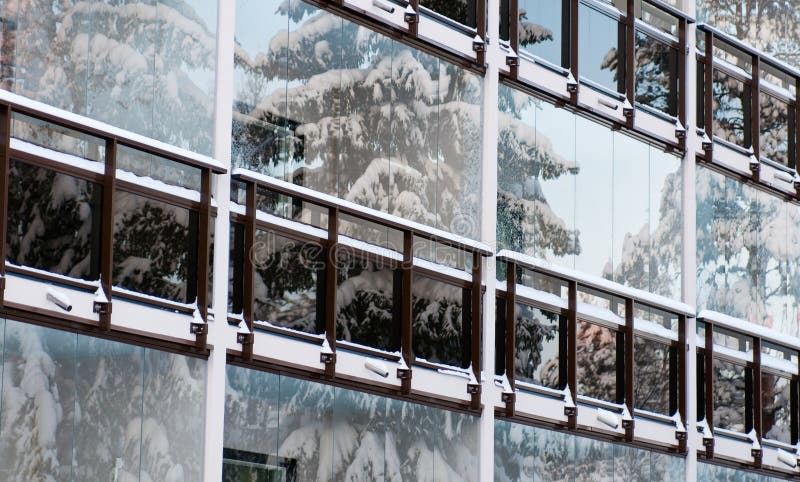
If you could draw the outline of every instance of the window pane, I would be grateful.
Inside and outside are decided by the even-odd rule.
[[[616,376],[617,353],[617,333],[611,329],[595,324],[579,321],[577,335],[577,390],[579,395],[583,395],[593,398],[617,403],[622,395],[617,393],[618,384]]]
[[[609,443],[582,437],[575,437],[575,460],[574,458],[575,469],[574,482],[614,482],[614,466],[613,445]]]
[[[334,440],[333,417],[334,387],[282,376],[280,380],[280,398],[278,452],[279,457],[296,465],[297,480],[331,481],[333,476],[333,446]]]
[[[520,381],[528,382],[553,388],[562,388],[562,382],[559,377],[560,369],[559,347],[560,343],[560,327],[566,323],[566,317],[543,311],[517,302],[516,306],[515,335],[515,378]]]
[[[337,299],[336,334],[338,339],[387,351],[397,351],[400,347],[400,330],[399,309],[395,309],[395,279],[399,272],[391,267],[387,262],[371,261],[341,248],[337,252],[337,272],[338,278]]]
[[[224,448],[261,454],[273,458],[277,457],[278,449],[279,422],[278,417],[279,375],[271,373],[229,365],[225,368],[227,378],[225,410]],[[233,482],[240,479],[231,479],[223,477],[223,480]]]
[[[791,386],[792,382],[790,378],[782,377],[767,373],[762,373],[762,420],[764,437],[791,444]]]
[[[81,133],[75,130],[66,128],[19,113],[12,113],[12,136],[29,143],[93,161],[105,162],[105,141],[96,137]]]
[[[651,146],[650,151],[650,237],[651,244],[649,274],[650,280],[648,291],[674,299],[680,299],[681,295],[684,209],[682,197],[683,187],[681,158]],[[693,276],[691,272],[686,276]]]
[[[581,33],[579,37],[579,72],[581,78],[585,78],[613,92],[624,93],[625,86],[624,77],[624,43],[620,41],[624,38],[624,26],[616,20],[601,12],[581,3],[579,7],[579,29]]]
[[[127,289],[173,301],[190,302],[195,300],[194,279],[189,277],[191,243],[195,243],[197,238],[196,214],[187,209],[118,190],[115,194],[114,213],[114,285]]]
[[[562,8],[559,1],[549,0],[519,0],[519,43],[522,49],[546,60],[554,65],[567,67],[568,62],[562,62],[564,47]]]
[[[476,0],[420,0],[419,4],[461,24],[470,27],[476,27]]]
[[[644,450],[626,446],[613,445],[614,469],[614,481],[639,482],[649,482],[663,479],[651,477],[651,457],[655,455],[654,453]]]
[[[636,336],[634,340],[634,397],[636,408],[666,415],[672,415],[670,408],[670,390],[671,386],[670,359],[670,349],[668,345]]]
[[[677,116],[677,105],[678,81],[677,77],[678,51],[637,30],[635,42],[636,62],[636,88],[635,101],[673,116]]]
[[[76,379],[76,403],[80,410],[80,423],[75,423],[75,444],[74,453],[75,473],[74,480],[124,480],[128,477],[138,481],[140,468],[140,446],[142,439],[142,423],[141,414],[143,398],[141,387],[144,371],[144,348],[85,336],[78,336],[76,374],[81,374]]]
[[[739,432],[744,432],[746,423],[746,408],[745,403],[748,387],[746,381],[747,368],[725,361],[713,359],[714,377],[714,426]]]
[[[325,251],[319,246],[312,243],[305,243],[281,236],[268,231],[256,230],[256,237],[252,256],[255,268],[254,287],[255,300],[254,315],[256,320],[269,323],[273,325],[311,333],[324,333],[324,324],[321,315],[324,310],[320,305],[324,299],[317,294],[325,291],[320,285],[324,283]]]
[[[0,480],[73,480],[73,456],[75,437],[76,407],[75,368],[76,334],[68,333],[8,320],[5,329],[2,400],[3,422],[0,426]]]
[[[740,80],[722,72],[714,68],[713,75],[713,134],[724,140],[745,148],[750,146],[749,137],[749,113],[750,89]]]
[[[10,164],[9,183],[7,241],[7,258],[8,262],[82,279],[95,280],[99,278],[99,248],[102,193],[100,187],[94,183],[54,171],[12,160]]]
[[[538,449],[536,453],[536,480],[549,480],[553,482],[574,482],[577,469],[576,458],[576,436],[567,433],[542,429],[536,429],[536,442]]]
[[[778,163],[788,166],[790,162],[789,151],[790,136],[789,129],[789,106],[784,102],[772,96],[760,93],[760,155]]]
[[[651,456],[652,465],[651,474],[651,481],[676,482],[683,482],[686,480],[685,459],[679,456],[672,456],[665,454],[652,451]]]
[[[535,453],[538,448],[535,438],[536,429],[530,426],[496,419],[494,423],[494,463],[495,481],[531,482],[535,481],[536,465]]]
[[[163,157],[150,154],[122,145],[117,148],[117,170],[126,171],[140,177],[153,179],[172,186],[177,186],[197,191],[201,190],[201,169],[183,164]]]
[[[412,289],[413,337],[413,351],[416,357],[432,362],[464,368],[470,366],[470,290],[444,283],[422,276],[415,276]]]
[[[198,480],[202,479],[205,405],[206,360],[147,349],[145,353],[142,428],[141,480],[169,480],[173,477],[185,480]],[[158,439],[158,444],[147,442]]]

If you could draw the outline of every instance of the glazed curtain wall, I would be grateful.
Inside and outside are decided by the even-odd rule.
[[[48,0],[1,0],[0,5],[0,87],[40,101],[160,140],[208,155],[212,150],[216,47],[217,1],[212,0],[141,0],[118,2],[92,0],[71,2]]]
[[[495,482],[610,482],[614,481],[663,482],[681,482],[685,480],[685,462],[683,458],[576,436],[566,432],[560,432],[513,423],[501,420],[495,420]]]
[[[498,243],[500,247],[532,255],[571,268],[675,299],[681,297],[682,224],[683,220],[681,159],[631,137],[505,86],[501,86],[499,98],[498,185]]]
[[[278,480],[317,481],[362,480],[475,481],[478,476],[478,441],[479,419],[471,415],[457,413],[332,386],[229,365],[227,369],[223,481],[228,482],[244,480]]]
[[[479,236],[481,126],[481,77],[302,2],[245,0],[237,1],[233,120],[233,166],[248,168],[395,215],[471,237]]]
[[[205,361],[197,359],[13,321],[0,319],[0,371],[2,378],[0,389],[0,481],[23,482],[38,480],[127,481],[154,481],[185,482],[202,480],[202,464],[205,385]]]
[[[798,324],[797,295],[800,283],[800,205],[786,202],[754,187],[705,168],[698,166],[696,181],[697,211],[697,309],[710,309],[747,320],[795,336],[799,334]]]
[[[698,464],[697,482],[777,482],[784,479],[774,477],[770,477],[763,475],[730,468],[713,465],[702,462]]]

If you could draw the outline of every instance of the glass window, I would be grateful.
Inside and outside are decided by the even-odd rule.
[[[76,405],[81,411],[75,426],[74,467],[74,480],[113,480],[115,476],[120,480],[127,478],[138,480],[140,468],[142,435],[143,426],[141,416],[143,397],[141,385],[144,373],[144,348],[101,339],[77,336],[75,374],[82,374],[76,378]],[[154,425],[147,423],[148,436],[156,435]]]
[[[9,183],[7,241],[7,261],[11,263],[49,271],[55,273],[88,280],[99,280],[100,232],[102,189],[97,184],[51,170],[12,160],[10,164]]]
[[[538,448],[535,434],[538,430],[531,426],[511,422],[500,419],[496,419],[494,423],[494,465],[495,481],[534,481],[537,474],[535,454]]]
[[[127,171],[139,177],[150,178],[172,186],[177,186],[197,191],[201,191],[201,169],[181,163],[163,157],[150,154],[122,145],[117,148],[116,166],[118,170]]]
[[[309,333],[324,333],[324,299],[320,294],[325,292],[324,286],[325,252],[320,246],[314,243],[305,243],[281,236],[271,232],[257,229],[254,247],[252,255],[255,269],[254,286],[255,303],[254,310],[254,320]]]
[[[579,67],[580,76],[612,92],[624,93],[625,89],[624,37],[625,26],[617,20],[602,12],[581,2],[579,9]]]
[[[559,4],[559,0],[519,0],[519,24],[518,28],[520,48],[557,66],[568,67],[568,59],[564,57],[566,49],[564,44],[563,21],[564,10]]]
[[[106,3],[103,8],[84,8],[79,4],[37,5],[22,10],[5,3],[0,9],[5,39],[8,56],[4,56],[4,86],[19,94],[126,129],[198,152],[210,155],[212,148],[216,58],[216,34],[217,12],[216,3],[210,0],[181,0],[169,3],[140,0],[127,3]]]
[[[748,416],[747,412],[749,404],[745,401],[752,389],[749,379],[751,378],[748,368],[726,361],[713,359],[714,379],[714,426],[720,428],[741,432],[745,431]]]
[[[648,291],[673,299],[680,299],[681,295],[683,243],[683,191],[682,162],[681,158],[651,146],[650,151],[650,188],[649,201],[650,232],[649,237],[651,242],[649,274],[650,281]],[[643,289],[644,287],[628,282],[632,286]]]
[[[762,372],[761,398],[762,402],[762,426],[764,438],[774,439],[791,445],[791,430],[793,422],[791,412],[791,389],[793,382],[790,378]]]
[[[639,103],[673,116],[677,116],[678,72],[678,54],[677,50],[638,30],[635,39],[636,73],[636,83],[635,100]]]
[[[652,463],[651,470],[651,481],[676,482],[685,482],[686,478],[685,459],[679,456],[673,456],[656,452],[650,453]]]
[[[198,480],[202,479],[205,405],[206,360],[146,349],[144,361],[142,424],[141,480],[169,480],[173,477],[185,480]]]
[[[420,0],[419,4],[437,13],[468,27],[476,27],[476,0]]]
[[[749,132],[750,120],[750,89],[743,81],[714,68],[713,73],[713,135],[734,144],[745,148],[750,147],[750,136]]]
[[[794,159],[790,158],[790,134],[790,112],[789,105],[773,96],[760,92],[760,155],[773,161],[789,167]]]
[[[538,479],[546,477],[554,482],[566,482],[575,480],[576,473],[578,468],[575,462],[576,454],[576,437],[567,433],[541,429],[536,429],[536,443],[538,449],[535,453],[536,457],[536,474]]]
[[[395,308],[395,292],[401,288],[400,276],[402,272],[394,269],[388,262],[372,261],[339,247],[337,254],[337,267],[338,283],[336,305],[337,309],[336,324],[337,339],[392,352],[400,349],[400,310]]]
[[[642,482],[660,480],[664,480],[651,477],[652,467],[651,457],[656,455],[652,452],[627,446],[613,445],[613,453],[614,481],[621,481]]]
[[[412,338],[414,356],[430,362],[466,368],[471,364],[471,307],[470,290],[422,276],[415,275],[412,290],[413,334]]]
[[[269,457],[261,465],[271,465],[276,469],[280,465],[276,459],[278,453],[279,421],[277,415],[279,408],[279,375],[272,373],[229,365],[226,369],[226,389],[224,443],[225,450],[261,454]],[[235,463],[235,453],[231,453],[229,458],[234,460],[224,462],[223,480],[233,482],[241,480],[274,480],[259,478],[246,478],[243,473],[258,475],[259,471],[269,471],[260,466],[251,471]],[[229,476],[232,472],[236,477]],[[286,480],[278,477],[277,480]]]
[[[12,136],[29,143],[86,159],[92,161],[105,162],[105,141],[100,138],[81,133],[75,130],[66,128],[19,113],[12,113]]]
[[[609,328],[596,324],[579,321],[577,333],[577,388],[578,394],[601,400],[613,402],[621,402],[623,394],[618,391],[619,384],[617,377],[617,364],[623,348],[617,344],[621,342],[621,334]]]
[[[516,303],[515,336],[515,379],[517,380],[558,389],[563,387],[565,380],[561,380],[561,356],[562,334],[566,329],[566,317],[543,311],[533,307]]]
[[[145,294],[180,302],[193,302],[196,296],[195,273],[191,273],[190,266],[196,267],[196,259],[190,259],[190,253],[197,251],[191,247],[197,241],[197,213],[184,208],[119,190],[115,193],[114,212],[114,285]]]
[[[480,152],[481,77],[304,2],[238,2],[236,35],[243,48],[236,51],[232,163],[392,214],[473,237],[479,234]],[[428,2],[430,8],[460,9],[464,2]]]
[[[673,360],[675,363],[673,351],[669,345],[644,338],[639,336],[634,336],[634,399],[636,408],[665,415],[672,415],[676,407],[671,407],[671,391],[676,389],[677,367],[672,367]]]
[[[613,445],[609,443],[582,437],[575,437],[574,482],[614,482],[614,462]]]

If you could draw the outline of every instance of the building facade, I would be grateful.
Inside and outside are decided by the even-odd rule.
[[[800,3],[711,0],[174,0],[98,1],[0,0],[0,259],[0,481],[585,481],[767,481],[800,479],[800,179],[797,172],[800,132]]]

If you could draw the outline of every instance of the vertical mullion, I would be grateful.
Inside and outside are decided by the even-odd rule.
[[[418,37],[419,16],[420,18],[419,11],[420,11],[419,4],[419,0],[409,0],[409,6],[412,8],[416,15],[415,21],[409,23],[409,34],[414,37]]]
[[[10,165],[10,153],[11,119],[12,117],[10,105],[0,105],[0,306],[3,306],[5,283],[5,267],[7,255],[6,246],[8,207],[8,189]]]
[[[413,231],[405,231],[403,241],[403,252],[401,302],[400,310],[401,312],[401,355],[405,364],[408,369],[405,374],[401,377],[401,392],[408,394],[411,390],[411,379],[413,371],[411,369],[413,362],[413,328],[412,324],[413,318],[412,308],[413,266]]]
[[[509,0],[509,43],[510,47],[517,56],[519,56],[519,0]],[[512,78],[516,79],[518,76],[519,69],[518,65],[510,65],[510,74]]]
[[[568,282],[568,295],[567,334],[568,338],[567,347],[567,355],[568,377],[567,384],[574,402],[577,406],[577,290],[577,283],[574,279]],[[577,407],[576,408],[573,415],[568,417],[568,426],[571,430],[577,428]]]
[[[714,429],[714,383],[713,360],[713,326],[710,322],[706,322],[705,339],[705,352],[704,361],[705,365],[704,369],[705,373],[705,419],[710,431],[713,433]],[[713,445],[706,447],[706,458],[713,458]]]
[[[246,203],[244,247],[244,255],[243,272],[244,276],[242,301],[243,303],[243,318],[248,328],[252,333],[254,321],[254,307],[255,301],[254,286],[255,268],[253,259],[256,229],[255,225],[256,215],[256,185],[252,182],[247,182],[246,187]],[[252,357],[252,343],[247,343],[242,345],[242,354],[243,358],[248,359]]]
[[[751,95],[750,120],[751,144],[753,155],[756,161],[760,161],[760,59],[758,55],[752,55],[751,85]],[[757,166],[752,169],[753,178],[758,179],[760,170]]]
[[[680,414],[681,421],[685,428],[687,425],[687,405],[689,401],[687,398],[687,356],[695,356],[695,353],[689,353],[687,349],[687,336],[686,332],[687,324],[685,315],[681,314],[678,319],[678,344],[677,355],[678,371],[677,390],[678,410]],[[687,449],[687,441],[685,437],[679,441],[679,449],[681,453],[685,453]]]
[[[107,308],[99,317],[100,328],[106,330],[110,329],[111,321],[112,303],[113,267],[114,207],[116,168],[117,140],[109,137],[106,141],[103,192],[101,246],[101,261],[100,265],[101,281],[101,286],[109,302]]]
[[[635,0],[627,0],[626,16],[625,23],[626,28],[625,37],[625,91],[626,97],[631,106],[635,106],[635,73],[636,69],[635,54]],[[632,113],[626,120],[626,125],[632,129],[634,124],[635,110]]]
[[[624,354],[624,379],[625,403],[631,417],[633,417],[635,404],[634,393],[634,300],[628,297],[625,301]],[[625,429],[625,440],[632,443],[634,436],[634,426],[632,422]]]
[[[569,25],[569,32],[570,44],[569,48],[570,62],[569,68],[575,80],[578,84],[578,88],[570,94],[570,100],[572,103],[577,105],[578,101],[579,79],[579,71],[578,66],[579,58],[578,45],[579,39],[578,22],[579,0],[570,0]]]
[[[481,372],[482,368],[481,351],[481,338],[483,321],[482,308],[482,257],[478,252],[472,252],[472,274],[471,303],[472,307],[471,314],[471,359],[473,375],[480,385],[481,383]],[[472,394],[471,404],[473,409],[480,409],[481,395],[479,392]]]
[[[328,227],[326,270],[326,287],[325,310],[325,329],[327,341],[333,353],[333,358],[330,362],[325,364],[325,377],[335,377],[336,351],[336,299],[338,278],[337,273],[337,252],[338,230],[338,208],[329,208]]]
[[[476,28],[478,36],[484,41],[484,47],[486,44],[486,37],[487,11],[486,13],[487,5],[486,0],[477,0],[476,5],[477,12],[476,13]],[[486,48],[477,52],[476,55],[477,62],[479,66],[484,66],[486,59]]]
[[[796,173],[798,165],[798,151],[800,148],[800,89],[800,77],[794,78],[796,91],[794,105],[794,132],[789,134],[794,136],[794,148],[790,154],[790,161],[792,164],[790,167],[794,168]]]
[[[505,343],[505,374],[510,386],[512,390],[515,390],[515,361],[516,339],[515,327],[516,295],[516,264],[512,261],[507,261],[506,268],[506,284]],[[508,416],[513,416],[515,409],[515,397],[511,397],[506,406],[506,411]]]
[[[678,92],[677,113],[678,119],[682,127],[686,130],[687,122],[687,102],[688,98],[687,91],[689,85],[687,75],[687,21],[684,17],[679,20],[679,42],[678,63],[677,67],[678,73],[678,79],[677,84]],[[679,138],[679,146],[682,151],[686,148],[686,139],[687,133]]]
[[[209,249],[210,244],[211,200],[211,173],[209,169],[203,169],[201,175],[201,192],[199,218],[198,262],[197,273],[197,297],[198,309],[204,321],[207,320],[208,308]]]
[[[753,386],[753,409],[752,413],[753,421],[753,429],[755,430],[757,439],[760,445],[763,435],[762,431],[763,427],[762,406],[762,390],[761,367],[761,357],[762,345],[760,337],[753,337],[753,366],[752,370]],[[761,457],[757,457],[755,461],[756,465],[760,466],[761,462]]]
[[[714,134],[713,131],[713,66],[713,48],[714,36],[711,31],[707,31],[705,37],[705,50],[704,89],[704,122],[705,132],[709,140],[713,143]],[[706,161],[710,162],[712,159],[711,155],[713,150],[713,149],[706,153],[707,157]]]

